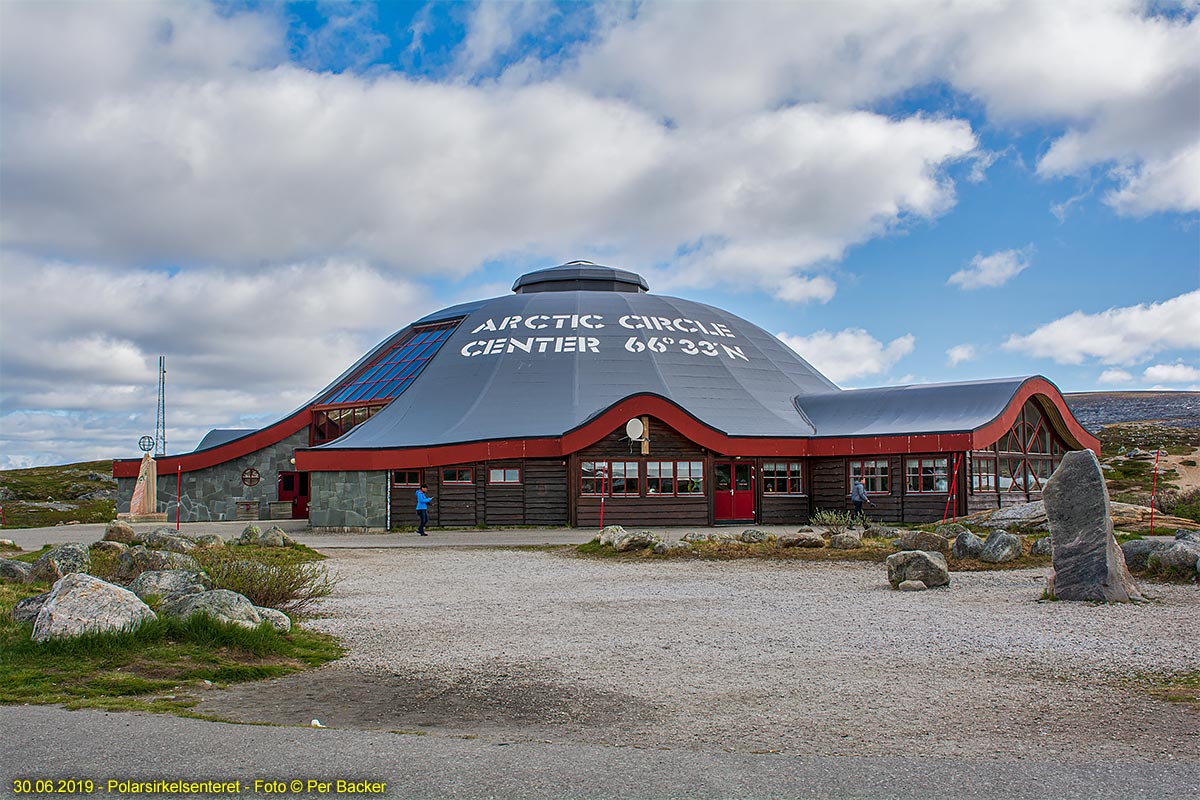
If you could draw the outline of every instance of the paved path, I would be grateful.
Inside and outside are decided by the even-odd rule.
[[[269,796],[254,789],[254,780],[367,780],[387,783],[383,797],[408,798],[790,798],[913,800],[1128,800],[1187,797],[1200,780],[1197,764],[1079,763],[959,759],[813,757],[681,749],[656,750],[574,744],[514,743],[348,730],[242,726],[162,716],[94,711],[70,712],[51,707],[0,707],[0,786],[10,795],[14,778],[74,777],[98,781],[170,779],[240,781],[242,797]],[[274,797],[320,797],[319,793],[288,791]],[[134,795],[101,791],[92,796],[128,797]]]

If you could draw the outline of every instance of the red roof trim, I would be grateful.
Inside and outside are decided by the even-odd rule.
[[[973,432],[971,449],[985,449],[1000,439],[1012,426],[1025,403],[1036,395],[1051,403],[1056,414],[1056,428],[1070,446],[1091,450],[1099,457],[1101,450],[1099,440],[1080,425],[1074,417],[1061,393],[1054,384],[1044,378],[1036,377],[1027,380],[1019,388],[1002,413],[991,422]]]
[[[190,472],[215,466],[252,453],[274,444],[304,429],[311,423],[312,411],[307,407],[270,426],[227,443],[197,452],[174,456],[167,456],[156,459],[158,475],[162,475],[177,472],[181,466],[183,472]],[[117,478],[134,478],[138,475],[140,459],[126,459],[113,461],[113,476]]]

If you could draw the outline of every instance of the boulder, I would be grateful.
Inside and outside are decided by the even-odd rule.
[[[115,520],[110,522],[106,525],[105,532],[103,536],[103,540],[125,544],[133,544],[136,538],[136,534],[132,526],[125,522],[119,520]]]
[[[950,548],[950,541],[944,537],[940,533],[917,530],[906,530],[901,533],[900,537],[903,549],[908,550],[923,550],[931,552],[948,552]],[[951,526],[941,526],[946,529]],[[960,528],[963,526],[955,526]]]
[[[625,529],[619,525],[611,525],[602,529],[597,539],[601,545],[613,546],[619,537],[626,535]]]
[[[1200,531],[1179,529],[1175,531],[1174,536],[1175,540],[1185,540],[1200,543]]]
[[[4,538],[0,538],[0,549],[19,549],[13,540]]]
[[[781,547],[821,548],[827,546],[824,537],[817,531],[811,529],[798,531],[796,534],[790,534],[779,538],[779,543]]]
[[[273,527],[260,535],[253,543],[262,547],[287,547],[287,539],[282,530],[276,527]]]
[[[149,550],[144,546],[136,545],[121,554],[118,561],[118,568],[125,578],[131,580],[147,570],[187,570],[193,572],[201,572],[200,564],[189,555],[161,550]]]
[[[129,589],[144,600],[152,595],[157,596],[164,601],[178,595],[196,594],[212,589],[211,579],[205,574],[183,570],[149,570],[142,573],[129,585]]]
[[[31,567],[28,563],[7,559],[0,558],[0,578],[22,582],[28,582]]]
[[[693,532],[689,532],[681,537],[680,541],[687,543],[705,542],[709,540],[709,536],[707,533]]]
[[[939,526],[934,532],[948,541],[952,541],[965,532],[969,532],[969,529],[963,525],[958,523],[947,523]]]
[[[662,537],[648,530],[626,532],[617,539],[612,546],[615,551],[622,552],[653,547],[663,541]]]
[[[1154,573],[1170,577],[1189,577],[1197,573],[1200,556],[1200,543],[1184,540],[1179,540],[1169,543],[1164,547],[1153,552],[1147,557],[1147,570]]]
[[[250,523],[242,531],[237,541],[242,544],[253,543],[262,534],[262,530],[257,525]]]
[[[1148,540],[1131,540],[1120,544],[1128,568],[1139,572],[1146,570],[1149,556],[1156,551],[1168,548],[1172,544],[1166,541]]]
[[[918,550],[912,550],[891,554],[886,561],[889,582],[894,589],[899,588],[900,584],[906,581],[920,581],[930,588],[950,584],[949,572],[945,558],[941,553]]]
[[[114,541],[102,540],[92,544],[90,550],[94,553],[100,553],[116,555],[118,556],[129,548],[129,545]]]
[[[1003,530],[997,530],[990,533],[984,543],[984,547],[979,556],[980,560],[987,563],[1003,563],[1019,559],[1022,554],[1022,547],[1020,538]]]
[[[269,622],[277,632],[286,633],[291,630],[291,622],[288,616],[284,613],[278,610],[269,608],[254,606],[255,610],[263,621]]]
[[[718,543],[732,543],[738,541],[738,537],[731,533],[722,531],[709,534],[708,541]]]
[[[1052,540],[1053,566],[1047,581],[1046,591],[1049,596],[1062,600],[1124,602],[1144,599],[1126,565],[1124,554],[1114,538],[1110,502],[1104,478],[1095,455],[1089,450],[1069,451],[1044,487],[1043,498]]]
[[[128,590],[82,573],[70,573],[57,581],[35,619],[32,637],[35,641],[78,636],[87,632],[117,631],[134,627],[145,620],[156,618],[154,612],[134,594]]]
[[[1031,546],[1031,555],[1052,555],[1053,550],[1051,538],[1047,536],[1035,540]]]
[[[653,552],[658,555],[662,555],[667,553],[669,549],[669,545],[665,542],[659,542],[653,546]]]
[[[198,613],[203,613],[219,621],[252,628],[258,626],[263,620],[251,601],[244,596],[230,590],[218,589],[194,594],[176,596],[162,606],[162,612],[172,617],[187,618]]]
[[[849,532],[833,535],[829,541],[828,546],[833,549],[857,549],[863,546],[862,540],[855,534]]]
[[[146,535],[143,542],[148,549],[161,550],[178,553],[187,553],[197,548],[196,544],[189,539],[180,535],[170,528],[160,527]]]
[[[88,547],[81,543],[66,543],[53,548],[39,558],[30,568],[29,581],[43,581],[54,582],[71,573],[85,573],[92,567]]]
[[[955,538],[952,548],[952,553],[956,559],[979,558],[984,549],[984,541],[968,530],[961,533]]]
[[[1028,503],[1008,506],[994,511],[983,524],[991,528],[1027,528],[1044,529],[1046,524],[1046,512],[1044,501],[1036,501]]]
[[[17,602],[11,613],[12,617],[16,622],[21,624],[28,623],[32,624],[36,619],[37,615],[50,595],[50,591],[35,596],[23,599]]]
[[[767,541],[771,538],[771,534],[757,529],[748,529],[741,532],[739,539],[742,543],[752,544],[763,543]]]
[[[193,537],[189,537],[195,544],[199,548],[210,548],[225,547],[225,542],[220,536],[213,534],[206,534]]]
[[[868,538],[891,539],[898,536],[902,533],[899,529],[880,526],[873,526],[866,529],[863,533],[863,538]]]
[[[899,591],[925,591],[928,587],[922,580],[904,580],[897,587]]]

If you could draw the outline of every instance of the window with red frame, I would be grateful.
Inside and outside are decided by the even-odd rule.
[[[993,457],[973,455],[971,459],[971,489],[975,492],[995,492],[997,484],[997,460]]]
[[[906,458],[906,491],[910,493],[947,493],[949,488],[948,471],[948,459],[943,457]]]
[[[393,485],[403,487],[417,487],[421,486],[420,470],[397,470],[393,472]]]
[[[764,462],[762,469],[763,488],[764,494],[803,494],[802,463],[798,462]]]
[[[470,467],[454,467],[442,469],[442,484],[472,484],[474,481],[474,470]]]
[[[869,459],[867,460],[853,460],[848,462],[850,483],[851,488],[855,479],[862,479],[867,494],[888,494],[890,490],[889,459]]]
[[[520,468],[489,468],[489,484],[521,484],[521,472]]]
[[[640,495],[640,465],[638,461],[582,461],[580,468],[580,495],[585,496],[630,496],[635,497]]]

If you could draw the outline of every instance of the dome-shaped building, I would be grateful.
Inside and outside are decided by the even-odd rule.
[[[431,525],[598,525],[601,519],[628,525],[691,525],[804,522],[816,508],[847,509],[852,480],[862,478],[876,519],[920,521],[1034,499],[1064,451],[1099,446],[1072,416],[1055,385],[1040,377],[842,391],[778,339],[746,320],[712,306],[652,293],[639,274],[580,261],[521,275],[508,296],[455,306],[418,320],[381,343],[295,413],[259,431],[213,431],[193,453],[159,459],[160,495],[173,515],[177,478],[182,484],[180,517],[191,520],[307,515],[317,528],[381,528],[413,523],[414,492],[422,482],[431,488]],[[122,502],[132,495],[138,461],[114,462]]]

